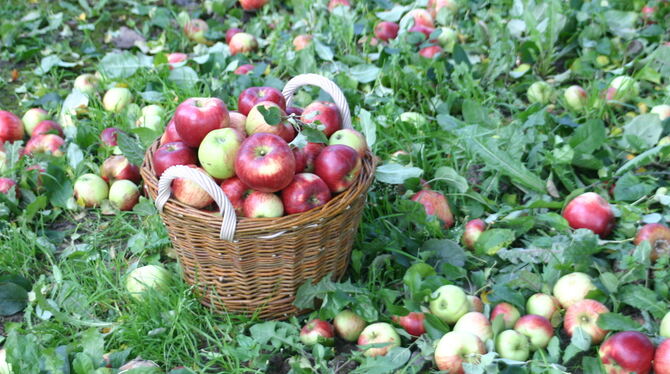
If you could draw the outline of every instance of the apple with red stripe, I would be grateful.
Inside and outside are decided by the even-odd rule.
[[[281,196],[284,207],[287,214],[294,214],[301,213],[326,204],[331,198],[330,190],[326,184],[318,175],[310,173],[301,173],[294,176],[293,181],[281,191]]]
[[[179,134],[177,133],[174,118],[172,118],[168,123],[164,132],[160,140],[160,145],[173,142],[183,142],[183,140]]]
[[[239,149],[235,162],[235,171],[240,180],[253,189],[262,192],[277,192],[288,186],[293,179],[295,172],[295,158],[287,142],[277,135],[266,133],[257,133],[246,138]]]
[[[585,228],[590,230],[602,238],[606,237],[613,230],[615,223],[614,213],[608,202],[598,194],[591,192],[587,192],[576,197],[568,203],[563,212],[563,216],[568,222],[573,229]]]
[[[218,98],[188,98],[176,108],[174,115],[175,129],[185,144],[191,147],[198,147],[207,134],[211,131],[221,128],[228,127],[230,121],[228,111],[222,100]]]
[[[568,336],[572,337],[577,327],[581,328],[584,332],[590,336],[593,343],[597,344],[600,343],[608,332],[597,325],[598,318],[603,314],[609,312],[609,308],[596,300],[586,299],[573,304],[567,308],[564,321],[564,327]]]
[[[607,374],[626,374],[630,373],[643,374],[649,373],[652,367],[652,361],[654,358],[654,345],[646,335],[636,331],[619,332],[609,337],[599,348],[599,356]]]
[[[243,215],[243,207],[244,201],[248,195],[254,191],[238,178],[239,177],[234,176],[223,181],[220,186],[224,193],[227,197],[233,206],[237,214],[241,216]]]
[[[32,131],[31,136],[32,137],[39,135],[54,134],[62,137],[64,136],[63,129],[57,122],[50,120],[44,120],[39,123]]]
[[[167,143],[160,146],[153,155],[153,163],[155,172],[157,177],[161,176],[165,170],[172,166],[179,165],[183,165],[196,164],[197,160],[197,156],[195,151],[182,142],[170,142],[172,143]]]
[[[245,124],[246,133],[249,135],[260,133],[271,133],[279,136],[287,142],[291,142],[295,138],[296,134],[295,130],[291,124],[286,122],[280,121],[277,125],[272,125],[267,122],[264,116],[259,108],[263,108],[264,110],[268,111],[275,107],[279,112],[279,114],[283,119],[286,115],[279,105],[274,102],[267,101],[256,104],[248,113]]]
[[[427,215],[431,216],[435,216],[444,222],[444,227],[447,228],[451,227],[454,223],[454,218],[452,214],[446,197],[438,191],[428,190],[421,190],[412,196],[411,200],[419,203],[423,205]]]
[[[26,134],[31,134],[36,126],[43,121],[48,120],[49,116],[47,111],[41,108],[31,108],[26,111],[21,119]]]
[[[324,148],[322,152],[317,157],[314,163],[315,172],[328,186],[333,193],[339,193],[350,187],[357,179],[362,169],[362,164],[361,159],[356,150],[348,146],[342,145],[331,145]]]
[[[243,206],[243,213],[245,217],[254,218],[274,218],[284,216],[284,207],[281,199],[275,193],[257,191],[253,191],[244,199]]]
[[[7,195],[9,194],[10,189],[14,188],[14,197],[18,199],[20,196],[20,191],[19,191],[17,183],[12,179],[8,178],[0,177],[0,193]]]
[[[311,102],[307,107],[305,107],[301,116],[301,121],[304,123],[313,123],[318,122],[325,127],[323,131],[327,138],[329,137],[334,133],[342,128],[342,122],[341,115],[338,108],[334,103],[322,101]]]
[[[138,203],[140,194],[139,188],[131,180],[117,180],[111,184],[109,191],[109,200],[112,206],[122,211],[130,211]]]
[[[392,320],[396,323],[403,327],[406,332],[414,337],[418,337],[426,332],[424,324],[425,318],[425,314],[421,312],[411,312],[404,316],[398,316],[396,315],[392,316]]]
[[[521,315],[519,311],[515,306],[507,302],[503,302],[496,305],[492,311],[489,319],[493,322],[501,315],[505,329],[512,329],[516,323],[519,319]]]
[[[399,29],[399,25],[397,23],[388,21],[382,21],[375,26],[374,31],[375,37],[383,41],[388,41],[396,38],[398,34]]]
[[[549,320],[541,316],[529,314],[521,317],[514,325],[514,330],[528,337],[531,350],[536,350],[546,348],[550,340],[554,334],[553,326]]]
[[[20,118],[8,111],[0,110],[0,144],[4,144],[6,142],[12,142],[22,140],[24,136],[24,126]]]
[[[343,310],[336,315],[333,321],[334,328],[338,335],[343,339],[350,342],[356,342],[366,325],[366,321],[361,317],[352,311],[350,310]]]
[[[214,202],[213,198],[195,182],[192,181],[185,178],[175,178],[172,182],[172,191],[175,198],[182,203],[198,209],[205,208]],[[185,165],[191,168],[196,169],[201,172],[206,174],[205,170],[193,164]]]
[[[313,319],[303,326],[300,332],[300,339],[302,343],[308,346],[319,344],[330,346],[334,344],[334,328],[329,322],[318,319]]]
[[[40,153],[49,153],[53,155],[58,157],[64,155],[62,148],[65,142],[60,136],[52,134],[45,134],[43,135],[37,135],[31,138],[26,144],[24,151],[25,155]]]
[[[104,161],[100,169],[100,175],[106,182],[111,183],[117,180],[129,180],[135,183],[139,183],[141,179],[139,168],[131,163],[129,161],[125,156],[119,155],[111,156]]]
[[[486,229],[486,222],[480,219],[475,219],[469,221],[466,223],[464,233],[462,237],[462,242],[465,247],[472,250],[473,249],[477,240]]]
[[[453,374],[464,374],[463,363],[477,363],[481,360],[479,356],[486,353],[486,346],[477,336],[471,333],[460,331],[452,331],[444,335],[438,342],[435,348],[434,359],[439,370]]]
[[[247,117],[253,107],[259,103],[268,101],[273,102],[279,106],[282,110],[286,110],[286,102],[281,92],[275,88],[263,86],[257,87],[249,87],[241,92],[238,98],[238,111]]]
[[[185,23],[183,30],[186,36],[191,40],[201,44],[207,44],[208,42],[205,36],[209,29],[208,24],[204,20],[200,19],[192,19]]]
[[[248,33],[242,32],[238,32],[233,35],[230,40],[229,45],[230,51],[232,55],[241,54],[245,54],[253,51],[258,48],[258,43],[255,37]]]
[[[652,261],[655,261],[662,256],[668,256],[670,253],[670,228],[660,223],[653,223],[644,225],[638,232],[633,243],[637,246],[643,242],[648,241],[652,248],[652,251],[650,257]]]
[[[242,7],[245,11],[255,11],[260,9],[270,1],[268,0],[239,0],[239,2]]]

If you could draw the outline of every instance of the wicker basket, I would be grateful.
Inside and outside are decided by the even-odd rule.
[[[197,286],[203,303],[220,311],[270,319],[283,319],[301,312],[293,304],[297,290],[307,280],[318,281],[330,273],[337,280],[345,273],[365,202],[368,189],[374,177],[375,157],[368,153],[364,159],[362,171],[358,179],[350,188],[336,196],[325,205],[303,213],[276,218],[237,218],[231,204],[212,178],[196,170],[183,166],[174,166],[165,171],[159,182],[155,175],[152,155],[158,147],[158,141],[147,150],[141,170],[147,192],[156,203],[182,266],[186,282]],[[191,179],[199,184],[212,195],[220,209],[220,214],[196,209],[169,198],[171,181],[178,177]],[[296,77],[288,83],[283,93],[289,106],[296,88],[308,84],[319,86],[331,95],[342,113],[344,127],[351,128],[351,118],[346,99],[334,83],[318,75],[308,74]]]

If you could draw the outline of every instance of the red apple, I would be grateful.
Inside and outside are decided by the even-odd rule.
[[[333,325],[338,335],[343,339],[350,342],[356,342],[366,325],[365,320],[355,313],[349,310],[343,310],[336,315],[333,321]]]
[[[193,41],[203,44],[207,44],[208,42],[205,36],[209,29],[208,24],[201,19],[192,19],[187,22],[184,26],[184,32],[187,37]]]
[[[293,179],[295,171],[295,158],[288,144],[280,137],[274,134],[262,133],[252,135],[244,140],[239,150],[235,163],[235,167],[236,175],[247,185],[253,189],[263,192],[275,192],[281,190],[290,184]]]
[[[161,176],[165,170],[174,165],[184,165],[195,164],[197,161],[197,155],[195,151],[182,142],[174,142],[170,143],[167,143],[160,146],[153,155],[153,163],[157,178]]]
[[[367,150],[367,144],[364,136],[359,132],[353,129],[342,129],[335,132],[330,136],[328,145],[340,144],[350,146],[358,152],[359,156],[364,157]]]
[[[307,47],[311,44],[313,36],[305,34],[300,34],[302,35],[299,35],[294,38],[292,43],[294,47],[295,51],[299,51]]]
[[[617,332],[607,339],[600,347],[599,352],[599,356],[608,374],[648,374],[652,366],[652,361],[654,357],[654,346],[648,337],[640,332],[633,331]]]
[[[304,110],[303,108],[295,107],[287,107],[286,110],[287,115],[291,115],[293,114],[298,117],[301,116]]]
[[[572,337],[573,333],[578,326],[591,337],[593,343],[598,344],[603,340],[608,331],[601,328],[597,325],[597,321],[600,315],[604,313],[608,313],[609,309],[601,303],[595,300],[585,299],[569,306],[566,312],[564,322],[564,327],[568,336]]]
[[[434,58],[438,55],[443,52],[443,49],[439,46],[429,46],[421,49],[419,52],[420,55],[425,58],[430,58],[430,59]]]
[[[279,106],[284,111],[286,107],[285,99],[280,91],[272,87],[249,87],[241,92],[238,98],[238,111],[247,117],[252,108],[259,103],[268,101],[273,102]]]
[[[383,41],[388,41],[397,37],[399,29],[399,25],[394,22],[385,21],[381,21],[375,26],[374,31],[375,37]]]
[[[26,111],[21,119],[24,127],[24,132],[27,134],[31,134],[35,126],[36,126],[41,122],[49,119],[49,115],[47,111],[41,108],[31,108]]]
[[[254,11],[259,9],[269,2],[269,0],[239,0],[239,2],[242,7],[245,11]]]
[[[454,219],[447,200],[445,196],[439,192],[431,190],[421,190],[414,195],[411,200],[421,203],[424,207],[427,215],[435,216],[444,222],[444,227],[448,228],[452,226],[454,222]]]
[[[300,120],[305,123],[313,123],[318,122],[325,127],[323,131],[327,138],[329,137],[334,133],[342,128],[342,119],[338,108],[334,103],[321,101],[315,101],[305,107]]]
[[[240,54],[240,53],[244,54],[250,52],[254,50],[258,47],[258,43],[253,35],[243,32],[239,32],[232,36],[229,45],[230,51],[232,55]]]
[[[464,246],[469,249],[473,249],[476,242],[480,235],[484,232],[486,228],[486,222],[480,219],[474,219],[466,223],[464,233],[462,237],[462,241]]]
[[[431,35],[435,30],[434,28],[418,24],[413,26],[407,31],[411,32],[415,32],[423,34],[427,40],[429,39]]]
[[[238,28],[231,28],[227,30],[225,35],[226,43],[226,44],[230,44],[230,41],[234,35],[238,33],[243,32],[243,30]]]
[[[480,312],[468,312],[459,319],[454,326],[453,331],[460,331],[472,333],[478,337],[484,342],[493,338],[492,325],[486,316]]]
[[[334,328],[329,322],[318,319],[314,319],[304,325],[300,332],[300,340],[306,345],[311,346],[317,344],[327,345],[329,346],[334,344]]]
[[[296,167],[295,172],[296,174],[301,173],[303,172],[306,166],[307,159],[303,148],[292,148],[293,153],[296,161]]]
[[[654,374],[670,374],[670,339],[665,339],[656,349],[654,357]]]
[[[177,132],[175,123],[173,117],[168,123],[166,127],[165,131],[160,140],[160,146],[167,143],[178,142],[183,142],[182,138]]]
[[[109,198],[111,205],[122,211],[130,211],[138,202],[140,194],[139,188],[131,180],[117,180],[111,184],[109,191]]]
[[[243,64],[235,69],[234,74],[239,75],[245,75],[249,73],[254,70],[255,66],[251,64]]]
[[[20,191],[19,191],[17,183],[13,180],[9,178],[0,177],[0,193],[7,195],[12,187],[14,187],[14,196],[18,199],[20,196]]]
[[[268,110],[271,108],[275,107],[279,110],[282,117],[285,117],[286,115],[279,105],[271,101],[267,101],[256,104],[249,112],[246,119],[245,126],[246,132],[249,136],[258,133],[268,133],[280,136],[283,139],[287,142],[291,142],[295,138],[296,134],[295,130],[291,124],[283,121],[276,125],[271,125],[266,122],[265,118],[258,108],[262,107]]]
[[[501,314],[505,329],[512,329],[520,317],[520,313],[518,309],[513,305],[506,302],[503,302],[496,305],[493,309],[490,316],[490,321],[495,322],[497,316]]]
[[[531,346],[531,350],[543,349],[548,345],[549,341],[554,335],[553,327],[550,321],[541,316],[529,314],[522,317],[515,323],[514,330],[528,337]]]
[[[180,104],[175,111],[174,118],[176,131],[187,145],[193,147],[198,147],[203,139],[210,131],[228,126],[229,122],[229,116],[227,108],[221,99],[217,98],[189,98]]]
[[[220,186],[223,191],[233,206],[235,210],[238,215],[243,215],[243,205],[244,201],[249,194],[254,191],[246,185],[239,178],[235,176],[227,179],[222,182]]]
[[[643,241],[648,241],[652,248],[651,257],[652,261],[656,261],[660,256],[666,256],[670,254],[670,228],[660,223],[653,223],[651,224],[647,224],[639,230],[634,240],[635,246],[640,245]]]
[[[434,28],[434,20],[432,15],[425,9],[418,8],[412,10],[406,14],[403,18],[407,18],[411,17],[414,21],[414,25],[422,25],[427,27]]]
[[[188,55],[184,53],[181,53],[177,52],[175,53],[171,53],[167,55],[167,58],[170,71],[171,70],[176,66],[185,61],[188,59]]]
[[[336,7],[340,6],[349,7],[350,9],[351,5],[349,1],[350,0],[330,0],[328,4],[328,9],[329,11],[333,11]]]
[[[322,152],[317,157],[314,163],[315,172],[328,186],[333,193],[339,193],[350,187],[357,179],[362,169],[362,164],[361,159],[357,152],[351,147],[343,145],[332,145],[324,148]]]
[[[214,202],[213,198],[195,182],[182,178],[175,178],[172,183],[172,191],[175,198],[182,203],[198,209],[201,209],[206,207]],[[186,166],[197,169],[203,173],[206,174],[205,170],[192,164]],[[173,144],[172,142],[167,144]]]
[[[568,222],[573,229],[586,228],[603,238],[607,236],[612,230],[615,224],[615,218],[612,209],[607,201],[598,194],[591,192],[587,192],[576,197],[570,201],[564,209],[563,216]]]
[[[54,134],[61,136],[59,137],[64,137],[63,128],[59,124],[54,121],[50,120],[44,120],[39,123],[33,130],[31,134],[31,138],[37,135]]]
[[[305,165],[304,172],[314,172],[315,168],[314,163],[319,154],[325,149],[326,145],[322,143],[315,143],[309,142],[303,149],[305,156]]]
[[[44,135],[38,135],[31,138],[27,143],[23,154],[45,153],[49,152],[55,156],[62,156],[63,152],[61,148],[64,144],[64,140],[60,136],[52,134],[48,134]]]
[[[254,218],[274,218],[284,216],[284,207],[281,199],[276,194],[267,192],[253,191],[244,199],[243,206],[243,213],[245,217]]]
[[[434,356],[436,365],[439,370],[453,374],[464,374],[463,363],[478,363],[480,360],[480,356],[486,353],[486,345],[476,335],[466,332],[452,331],[444,335],[437,343]]]
[[[331,198],[331,194],[329,189],[325,182],[317,175],[309,173],[301,173],[294,176],[293,181],[282,191],[281,195],[284,207],[287,214],[292,214],[301,213],[326,204]]]
[[[382,322],[378,322],[369,325],[362,331],[358,339],[357,344],[365,350],[364,355],[368,357],[385,356],[391,348],[400,346],[400,337],[393,327],[390,324]],[[375,348],[368,348],[364,346],[371,345],[372,344],[387,344],[383,346]]]
[[[119,129],[114,127],[110,127],[103,130],[100,135],[100,139],[103,145],[109,147],[116,147],[118,144],[118,133],[123,131]]]
[[[137,166],[130,163],[126,157],[121,155],[114,155],[106,159],[103,163],[100,169],[100,175],[106,182],[111,183],[117,180],[129,180],[137,184],[142,180]]]
[[[418,337],[426,332],[424,325],[425,315],[421,312],[411,312],[404,316],[392,316],[392,320],[402,326],[407,333],[413,336]]]
[[[0,144],[3,144],[8,141],[11,142],[22,140],[24,136],[24,127],[21,119],[12,113],[7,111],[0,110]]]
[[[229,126],[230,127],[238,131],[243,137],[247,137],[246,128],[246,122],[247,116],[244,115],[236,111],[230,111],[229,114],[230,119]]]

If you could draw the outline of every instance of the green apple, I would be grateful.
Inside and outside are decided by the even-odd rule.
[[[235,172],[234,164],[239,149],[244,139],[242,135],[237,130],[230,128],[223,128],[211,131],[207,134],[201,143],[198,150],[198,158],[201,165],[209,175],[215,178],[224,179],[234,176]]]
[[[77,77],[74,81],[73,88],[91,97],[97,90],[99,82],[99,78],[95,75],[86,73],[87,74],[82,74]]]
[[[567,308],[571,305],[586,298],[586,296],[589,292],[597,289],[588,275],[580,272],[574,272],[561,277],[554,286],[553,291],[554,296],[557,298],[563,308]]]
[[[530,354],[530,344],[526,336],[514,330],[505,330],[496,337],[495,348],[501,358],[519,361],[526,361]]]
[[[570,109],[577,112],[583,110],[588,101],[588,96],[586,91],[581,87],[577,85],[574,85],[567,88],[564,92],[564,98],[567,105]]]
[[[452,324],[456,323],[461,317],[467,313],[469,309],[469,305],[466,294],[460,287],[452,285],[443,285],[432,294],[429,306],[431,313],[447,323]]]
[[[554,95],[554,91],[553,87],[546,82],[542,81],[537,81],[530,86],[527,91],[527,98],[530,103],[539,103],[543,105],[549,104],[553,99]]]
[[[329,139],[328,145],[340,144],[349,146],[357,151],[362,158],[364,156],[367,149],[367,144],[364,136],[359,132],[353,129],[342,129],[333,133]]]
[[[453,52],[455,45],[457,41],[457,35],[456,31],[449,27],[440,27],[441,32],[438,38],[438,43],[443,47],[446,52],[451,53]]]
[[[367,324],[364,319],[350,310],[343,310],[336,315],[333,321],[333,325],[337,334],[345,340],[351,342],[357,341],[360,334]]]
[[[41,122],[50,118],[47,111],[41,108],[32,108],[27,110],[23,116],[21,120],[24,126],[25,132],[26,134],[31,135],[35,127]]]
[[[122,211],[130,211],[137,204],[140,194],[139,188],[131,180],[116,180],[111,186],[109,190],[109,198],[111,205]]]
[[[109,189],[107,184],[99,175],[89,173],[81,176],[76,180],[73,189],[75,199],[78,205],[85,207],[96,207],[101,205],[103,200],[104,200],[108,197]]]
[[[393,326],[384,322],[378,322],[369,325],[363,329],[358,338],[357,343],[360,346],[365,350],[364,355],[368,357],[385,356],[391,348],[400,346],[401,339]],[[380,346],[373,348],[368,348],[364,346],[375,344],[380,345]]]
[[[161,289],[165,287],[169,284],[171,277],[171,273],[161,266],[155,265],[149,265],[137,268],[130,272],[126,279],[126,289],[133,297],[139,300],[142,298],[142,294],[149,289]]]
[[[0,374],[13,374],[12,367],[8,362],[7,364],[6,355],[6,351],[3,347],[3,349],[0,349]]]
[[[153,104],[145,106],[141,109],[141,114],[145,116],[155,116],[162,117],[165,115],[165,111],[161,106]]]
[[[132,100],[132,95],[129,89],[124,87],[113,87],[106,92],[103,98],[103,105],[104,109],[108,111],[117,113],[123,111],[126,107]]]
[[[670,118],[670,105],[664,104],[660,105],[658,105],[653,107],[650,112],[650,113],[657,114],[659,117],[661,121],[665,121],[666,119]]]
[[[661,322],[659,335],[666,338],[670,338],[670,312],[668,312],[664,317]]]
[[[624,102],[629,101],[633,99],[639,95],[639,83],[633,78],[629,76],[618,76],[612,80],[607,91],[607,100],[615,100]]]
[[[162,117],[153,114],[145,115],[144,114],[138,118],[136,122],[136,127],[144,127],[158,132],[163,130],[163,121]]]

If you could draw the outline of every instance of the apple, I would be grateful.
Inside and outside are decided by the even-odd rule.
[[[184,165],[195,164],[197,161],[197,156],[195,151],[182,142],[174,142],[161,145],[153,154],[153,163],[157,178],[160,177],[167,168],[176,165]]]
[[[207,44],[208,42],[205,36],[209,29],[208,24],[201,19],[192,19],[187,22],[184,26],[184,32],[187,37],[191,40],[201,44]]]
[[[519,310],[515,306],[507,302],[503,302],[496,305],[493,309],[490,316],[490,321],[495,322],[497,316],[500,315],[503,320],[503,324],[505,329],[512,329],[521,316]]]
[[[0,348],[0,374],[11,374],[13,373],[12,369],[12,365],[7,362],[6,355],[6,351],[4,348]]]
[[[106,159],[103,163],[100,169],[100,175],[105,182],[111,183],[117,180],[129,180],[135,183],[139,183],[141,180],[140,172],[138,167],[130,163],[126,157],[122,155],[113,155]]]
[[[600,343],[608,332],[597,325],[597,321],[600,315],[604,313],[608,313],[609,309],[601,303],[595,300],[586,299],[575,303],[568,307],[565,315],[564,326],[567,335],[571,337],[578,326],[586,333],[591,336],[592,342],[596,344]]]
[[[641,10],[641,14],[643,19],[645,19],[648,23],[652,23],[649,19],[653,18],[655,11],[656,13],[656,8],[648,5],[645,5]]]
[[[668,256],[670,253],[670,228],[660,223],[651,223],[643,226],[638,232],[633,243],[637,246],[643,242],[648,241],[652,248],[652,251],[650,257],[654,262],[662,256]]]
[[[147,368],[157,368],[161,367],[152,361],[144,360],[137,358],[126,363],[117,370],[121,373],[125,373],[126,371],[131,372],[136,372],[136,371],[132,369]],[[143,370],[145,371],[138,370],[137,372],[153,372],[155,371],[151,371]]]
[[[175,198],[182,203],[198,209],[201,209],[206,207],[214,202],[213,198],[195,182],[182,178],[175,178],[172,182],[172,191]],[[193,164],[190,164],[185,166],[187,166],[198,170],[206,174],[205,170]],[[172,142],[167,144],[173,144]]]
[[[245,11],[254,11],[259,9],[269,2],[269,0],[239,0],[239,2],[242,7]]]
[[[256,133],[245,139],[240,148],[235,163],[235,170],[236,174],[246,185],[255,190],[263,192],[275,192],[283,189],[290,184],[293,179],[295,171],[295,158],[289,146],[283,139],[276,135],[265,133]]]
[[[659,117],[661,121],[665,121],[666,119],[670,118],[670,105],[664,104],[663,105],[659,105],[652,107],[650,113],[657,114]]]
[[[27,134],[32,134],[34,128],[41,122],[50,119],[47,111],[41,108],[31,108],[26,111],[21,119],[22,124],[23,122],[24,132]]]
[[[449,27],[441,27],[439,36],[437,37],[437,41],[442,48],[449,53],[452,53],[458,40],[458,36],[457,32],[453,29]]]
[[[244,75],[248,74],[254,70],[255,66],[251,64],[243,64],[235,69],[233,73],[237,75]]]
[[[110,112],[118,113],[124,110],[127,106],[132,100],[132,95],[129,89],[124,87],[113,87],[107,91],[104,95],[103,100],[103,105],[104,109]]]
[[[169,68],[171,70],[178,66],[181,66],[181,62],[182,63],[188,60],[188,55],[184,53],[174,52],[176,53],[171,53],[167,55],[167,59]]]
[[[334,330],[333,325],[326,321],[318,319],[313,319],[303,326],[300,332],[300,339],[302,343],[308,346],[319,344],[330,346],[334,345]]]
[[[224,128],[214,130],[208,133],[202,141],[198,150],[198,159],[201,165],[207,172],[211,176],[218,179],[225,179],[235,175],[234,165],[236,156],[244,138],[238,131],[232,128]]]
[[[476,242],[480,235],[484,232],[486,228],[486,222],[480,219],[475,219],[469,221],[466,223],[464,233],[462,237],[462,242],[465,247],[469,249],[473,249]]]
[[[264,102],[273,102],[279,106],[284,111],[286,107],[285,99],[280,91],[275,88],[262,86],[258,87],[249,87],[241,92],[238,98],[238,111],[247,117],[252,108],[258,104]]]
[[[483,313],[477,312],[468,312],[459,319],[454,326],[453,331],[460,331],[472,333],[478,337],[484,342],[485,342],[493,337],[493,333],[491,324],[487,317]]]
[[[457,0],[429,0],[428,5],[428,9],[432,16],[435,18],[442,8],[445,8],[452,12],[454,12],[458,9],[458,5]]]
[[[343,6],[349,8],[351,7],[349,0],[330,0],[328,4],[328,10],[332,12],[336,7]]]
[[[545,348],[554,334],[553,328],[549,320],[541,316],[530,314],[521,317],[514,325],[514,330],[528,337],[532,351]]]
[[[46,153],[50,153],[54,156],[58,157],[63,155],[63,152],[61,148],[64,144],[64,140],[60,136],[52,134],[47,134],[45,135],[37,135],[33,137],[27,142],[25,147],[24,154]]]
[[[249,194],[254,191],[246,185],[237,177],[232,177],[223,181],[220,186],[223,191],[233,206],[235,210],[238,215],[243,215],[243,205],[244,201]]]
[[[339,193],[350,187],[357,179],[362,169],[362,164],[361,159],[357,152],[351,147],[344,145],[332,145],[324,148],[317,157],[314,162],[315,174],[322,178],[333,193]]]
[[[319,154],[325,149],[326,145],[322,143],[314,143],[310,142],[302,149],[305,156],[305,163],[304,172],[312,172],[315,170],[314,163]]]
[[[333,321],[334,329],[341,338],[349,342],[356,342],[366,325],[366,321],[358,315],[350,310],[341,310],[335,317]]]
[[[93,74],[86,73],[80,75],[75,78],[73,85],[73,89],[77,90],[89,96],[91,96],[95,94],[98,88],[99,82],[99,78]]]
[[[396,38],[398,34],[399,29],[399,25],[397,23],[388,21],[382,21],[377,24],[374,29],[374,33],[376,38],[383,41],[388,41]]]
[[[471,333],[460,331],[452,331],[444,335],[437,343],[434,356],[436,365],[439,370],[453,374],[464,374],[463,363],[478,363],[481,355],[486,354],[486,348],[484,343],[475,335]]]
[[[502,359],[508,359],[518,361],[526,361],[530,355],[530,344],[528,338],[524,335],[514,330],[506,330],[498,334],[495,341],[495,349]]]
[[[329,189],[325,182],[317,175],[310,173],[301,173],[295,175],[292,182],[281,191],[281,196],[284,207],[287,214],[292,214],[301,213],[326,204],[331,198],[331,194]]]
[[[163,123],[163,117],[165,113],[164,109],[157,105],[149,105],[142,108],[140,117],[137,119],[136,124],[137,127],[143,127],[151,129],[155,131],[161,131]]]
[[[420,336],[426,332],[424,324],[425,317],[424,313],[420,312],[411,312],[404,316],[392,316],[392,320],[402,326],[405,331],[409,334],[415,337]]]
[[[61,137],[64,137],[63,129],[57,122],[50,120],[45,120],[40,122],[37,126],[36,125],[31,133],[31,138],[38,135],[55,134]]]
[[[427,215],[435,216],[444,222],[444,227],[447,228],[451,227],[454,223],[454,219],[447,200],[444,195],[439,192],[431,190],[421,190],[412,196],[411,200],[421,203],[423,205]]]
[[[0,177],[0,193],[7,195],[9,194],[10,189],[14,188],[14,197],[18,199],[20,196],[20,191],[19,191],[17,183],[13,180],[9,178]]]
[[[238,131],[243,137],[247,137],[246,128],[246,122],[247,116],[244,115],[236,111],[230,111],[229,114],[230,120],[229,127],[234,129]]]
[[[238,33],[243,32],[243,30],[238,28],[233,27],[233,28],[228,29],[225,34],[226,44],[230,44],[230,41],[234,35]]]
[[[171,278],[171,273],[163,267],[159,265],[146,265],[132,270],[128,275],[125,282],[126,289],[132,297],[138,300],[142,300],[146,291],[153,290],[162,291],[170,284]]]
[[[296,166],[295,173],[297,174],[303,172],[306,166],[306,155],[303,148],[298,148],[292,147],[292,151],[294,155],[296,162]]]
[[[312,42],[312,35],[302,34],[297,36],[293,39],[292,43],[294,47],[295,51],[299,51],[303,49],[308,47]]]
[[[616,76],[611,82],[608,89],[606,100],[614,100],[624,102],[629,101],[637,97],[640,89],[639,84],[634,78],[627,76]]]
[[[563,212],[563,216],[568,222],[573,229],[585,228],[591,230],[602,238],[608,236],[614,227],[615,223],[615,218],[613,210],[607,201],[599,195],[593,192],[587,192],[576,197],[568,203]]]
[[[109,191],[107,183],[100,177],[94,174],[88,173],[77,178],[73,186],[74,197],[78,205],[85,207],[97,207],[101,205],[103,200],[107,199]]]
[[[654,357],[654,374],[670,374],[670,339],[666,339],[660,343],[656,350]]]
[[[244,54],[250,52],[258,48],[258,43],[253,35],[244,32],[240,32],[233,35],[229,43],[229,46],[231,54],[234,55],[241,53]]]
[[[659,335],[663,337],[670,338],[670,312],[668,312],[661,321],[660,325],[659,334]]]
[[[418,24],[413,26],[407,31],[409,32],[420,33],[424,35],[426,40],[430,39],[431,34],[436,30],[432,27],[425,26],[423,25]],[[416,44],[421,44],[421,42],[417,42]]]
[[[114,127],[110,127],[103,130],[100,135],[100,139],[102,144],[107,147],[114,147],[118,146],[118,133],[123,131],[119,129]]]
[[[537,293],[528,298],[526,305],[526,312],[529,314],[533,314],[542,316],[551,321],[554,326],[560,323],[560,303],[556,297],[542,293]]]
[[[183,142],[181,137],[176,130],[176,126],[173,118],[168,123],[164,132],[160,140],[160,145],[173,142]]]
[[[443,52],[443,51],[442,47],[438,46],[430,46],[422,48],[419,52],[419,53],[422,57],[431,59],[436,57]]]
[[[442,286],[432,293],[429,305],[431,313],[445,322],[451,324],[455,323],[464,315],[468,312],[469,306],[466,295],[462,288],[454,285],[445,285]]]
[[[361,158],[365,157],[365,154],[367,150],[367,144],[364,136],[359,132],[353,129],[342,129],[335,132],[330,136],[328,145],[340,144],[349,146],[357,151]]]
[[[425,9],[418,8],[412,10],[405,15],[402,19],[409,18],[413,18],[414,22],[414,25],[421,25],[427,27],[434,28],[434,20],[432,15]]]
[[[576,85],[572,85],[565,90],[564,94],[564,98],[567,105],[571,110],[578,112],[583,110],[588,101],[588,96],[586,91],[580,86]]]
[[[3,144],[8,141],[11,142],[22,140],[24,136],[24,126],[21,120],[17,116],[10,112],[2,110],[0,110],[0,144]]]
[[[356,343],[364,350],[364,355],[368,357],[384,356],[394,347],[400,347],[400,337],[392,325],[384,322],[378,322],[369,325],[362,330]],[[365,346],[373,344],[382,344],[386,342],[386,345],[378,348],[366,348]]]
[[[139,188],[131,180],[117,180],[111,184],[109,191],[109,199],[112,206],[122,211],[130,211],[138,202],[140,194]]]
[[[640,332],[632,331],[619,332],[609,337],[600,347],[599,352],[599,356],[607,374],[623,374],[627,373],[646,374],[650,371],[654,357],[654,346],[648,337]]]
[[[546,82],[542,81],[538,81],[529,86],[527,92],[527,96],[528,100],[531,104],[536,103],[543,105],[549,104],[553,100],[554,92],[553,87]]]
[[[470,295],[467,295],[468,305],[468,311],[471,312],[483,312],[484,308],[482,301],[479,297]]]
[[[558,280],[554,286],[553,291],[554,296],[557,298],[563,308],[567,308],[578,301],[584,300],[589,292],[597,289],[587,274],[579,272],[574,272],[563,276]]]
[[[276,125],[271,125],[266,122],[265,118],[258,108],[262,107],[268,110],[273,107],[275,107],[279,110],[282,117],[286,116],[284,112],[278,104],[270,101],[262,102],[255,105],[249,112],[246,119],[245,126],[246,132],[249,136],[258,133],[268,133],[280,136],[284,141],[289,142],[295,138],[296,133],[292,125],[287,122],[283,122],[283,121]]]
[[[228,111],[224,102],[218,98],[188,98],[176,108],[174,115],[175,129],[185,144],[191,147],[198,147],[207,134],[211,131],[217,129],[227,127],[230,121]]]
[[[287,107],[286,110],[287,115],[291,116],[289,115],[301,116],[304,111],[304,109],[303,108],[295,107]]]

